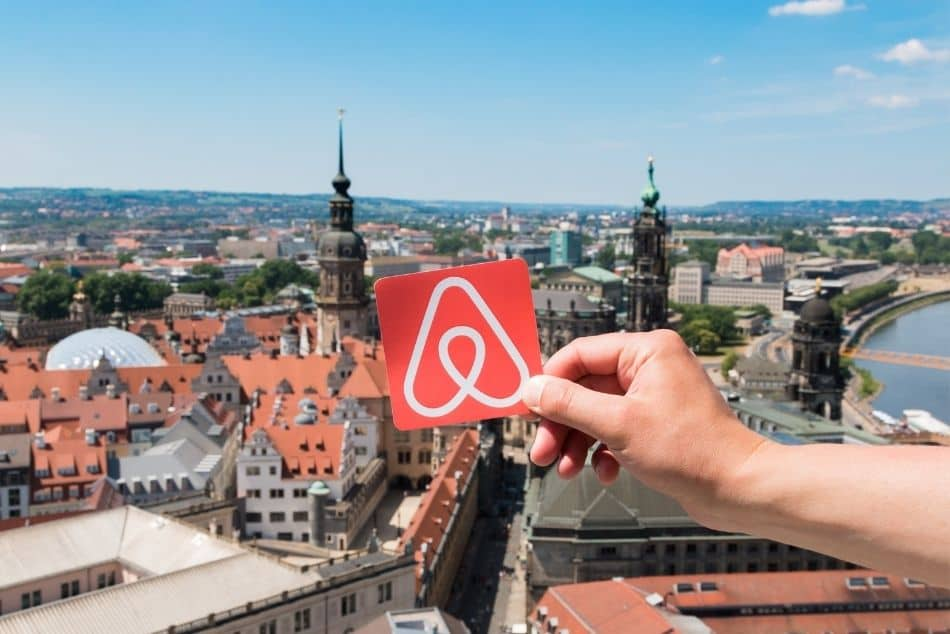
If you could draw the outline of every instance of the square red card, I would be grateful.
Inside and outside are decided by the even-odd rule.
[[[376,282],[375,291],[386,361],[394,423],[397,428],[405,430],[474,421],[527,412],[520,399],[521,388],[530,376],[541,373],[541,358],[527,264],[519,258],[501,261],[384,278]]]

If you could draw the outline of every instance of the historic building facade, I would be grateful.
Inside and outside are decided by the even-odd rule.
[[[792,367],[788,387],[789,398],[798,402],[802,410],[811,412],[836,421],[841,420],[841,404],[843,389],[843,381],[840,371],[839,351],[841,343],[840,322],[828,301],[817,295],[803,305],[799,319],[795,322],[792,337]]]
[[[353,200],[348,193],[351,182],[344,172],[342,113],[341,109],[339,128],[339,170],[332,182],[335,192],[329,202],[331,221],[331,230],[322,233],[318,239],[317,256],[320,266],[320,288],[315,300],[318,310],[318,353],[328,353],[347,335],[362,337],[366,332],[368,299],[364,284],[364,268],[367,257],[366,247],[362,238],[353,228]]]
[[[634,332],[643,332],[665,327],[667,320],[667,300],[668,286],[666,252],[665,247],[667,229],[665,213],[657,210],[656,205],[660,197],[660,192],[655,188],[653,160],[651,156],[648,169],[649,183],[641,195],[643,207],[638,214],[634,226],[634,273],[629,279],[629,297],[626,330]]]

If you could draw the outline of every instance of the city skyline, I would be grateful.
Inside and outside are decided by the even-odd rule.
[[[645,156],[657,156],[657,184],[669,205],[695,205],[723,200],[829,198],[940,198],[947,165],[940,152],[950,138],[950,31],[950,7],[944,3],[891,4],[812,0],[805,2],[724,3],[686,8],[564,5],[556,11],[494,5],[396,8],[371,2],[348,7],[286,4],[279,11],[250,6],[76,8],[53,2],[42,15],[36,8],[10,6],[0,30],[0,56],[18,61],[5,76],[8,93],[0,128],[8,150],[0,161],[0,186],[105,187],[119,189],[187,189],[289,193],[326,192],[334,170],[335,108],[347,107],[347,157],[356,197],[633,205],[643,184]]]

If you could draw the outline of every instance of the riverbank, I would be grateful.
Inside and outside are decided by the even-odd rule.
[[[902,304],[875,316],[862,326],[860,334],[851,347],[856,348],[860,347],[875,331],[884,325],[893,321],[902,315],[912,312],[931,305],[943,302],[950,301],[950,292],[945,293],[929,295],[916,300]]]

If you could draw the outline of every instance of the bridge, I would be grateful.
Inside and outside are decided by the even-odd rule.
[[[946,371],[950,371],[950,357],[900,352],[862,348],[852,348],[841,351],[843,355],[856,359],[861,359],[893,364],[921,367]]]

